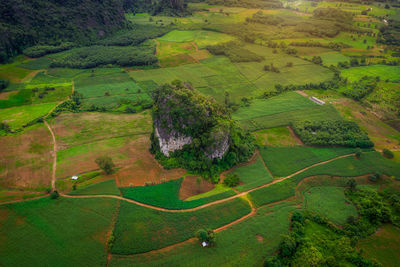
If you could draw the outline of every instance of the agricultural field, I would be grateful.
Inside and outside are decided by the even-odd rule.
[[[4,205],[0,207],[1,219],[0,233],[3,240],[0,245],[1,264],[7,266],[16,265],[52,265],[56,262],[60,266],[80,265],[85,262],[90,265],[99,266],[105,264],[107,256],[105,245],[117,205],[117,200],[109,199],[75,199],[61,198],[55,201],[45,198],[26,202]]]
[[[1,7],[0,48],[0,266],[342,266],[397,266],[399,261],[400,215],[396,202],[400,197],[400,44],[399,39],[400,7],[396,1],[357,3],[353,0],[335,1],[288,0],[104,1],[85,0],[73,7],[62,1],[39,0],[39,5],[25,1],[24,5],[5,0]]]
[[[327,217],[335,223],[340,224],[344,224],[349,216],[357,217],[357,211],[355,207],[345,198],[344,192],[344,188],[336,187],[313,187],[308,191],[304,193],[303,206],[307,209],[312,211],[323,215]]]

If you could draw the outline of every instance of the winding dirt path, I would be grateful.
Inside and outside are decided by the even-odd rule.
[[[53,146],[53,152],[52,150],[53,157],[52,174],[51,187],[53,191],[56,189],[55,186],[56,175],[57,159],[57,145],[55,135],[52,129],[48,123],[46,122],[48,121],[44,121],[44,123],[50,132],[52,136]]]
[[[311,168],[331,162],[338,159],[347,157],[355,155],[352,153],[333,158],[322,162],[317,163],[302,169],[288,176],[276,179],[271,182],[240,193],[230,197],[214,201],[194,208],[186,209],[168,209],[155,206],[136,201],[131,199],[125,198],[121,196],[109,195],[68,195],[60,193],[61,196],[69,198],[113,198],[136,204],[140,206],[160,211],[169,212],[181,213],[194,211],[198,210],[215,205],[229,201],[239,197],[242,197],[253,191],[270,186],[290,178],[307,170]],[[55,142],[55,137],[53,132],[50,126],[45,121],[45,123],[49,130],[52,134],[54,143],[53,150],[54,157],[53,164],[52,188],[55,188],[56,159],[57,146]],[[16,202],[28,201],[31,199],[25,199],[27,200],[13,201]],[[6,203],[0,203],[0,205],[5,204]]]

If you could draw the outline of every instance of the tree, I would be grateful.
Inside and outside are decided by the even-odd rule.
[[[111,158],[107,156],[100,156],[102,157],[98,157],[95,161],[98,166],[107,174],[111,174],[113,171],[114,166],[115,166]]]
[[[354,192],[356,190],[357,182],[356,183],[355,179],[352,178],[348,180],[346,184],[350,191]]]
[[[393,159],[394,157],[394,156],[393,152],[386,148],[385,147],[382,151],[383,156],[387,157],[385,158]]]
[[[362,152],[360,148],[357,148],[355,153],[355,157],[358,159],[360,159],[361,158]]]
[[[238,185],[240,181],[239,176],[236,174],[228,174],[225,178],[223,183],[227,186],[230,187],[234,187]]]
[[[323,62],[321,57],[319,56],[314,56],[311,61],[315,64],[320,65],[322,65]]]
[[[53,191],[50,195],[50,198],[53,199],[57,199],[59,196],[59,194],[57,190]]]
[[[206,229],[199,229],[196,233],[195,235],[198,239],[200,243],[206,242],[209,245],[207,246],[211,246],[215,244],[215,235],[213,231],[214,230],[209,229],[205,230]]]
[[[280,244],[279,248],[281,256],[284,257],[289,257],[293,255],[295,253],[296,249],[296,242],[293,237],[286,235],[283,240]]]

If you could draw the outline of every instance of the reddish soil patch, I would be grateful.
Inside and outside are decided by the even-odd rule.
[[[307,13],[296,11],[291,11],[294,13],[298,15],[303,16],[311,17],[312,15],[313,14]]]
[[[124,148],[129,156],[128,160],[121,163],[124,167],[114,175],[121,187],[122,186],[142,186],[146,182],[160,183],[162,179],[168,180],[175,179],[182,177],[186,172],[185,170],[181,169],[166,170],[160,165],[149,151],[150,143],[149,137],[147,135],[139,138]]]
[[[263,243],[264,241],[264,237],[260,235],[256,235],[256,238],[258,242]]]
[[[291,134],[299,145],[303,145],[304,147],[304,143],[302,141],[296,134],[290,126],[287,126],[287,127],[289,130]]]
[[[29,130],[19,135],[5,136],[0,139],[0,186],[4,188],[30,188],[45,187],[49,186],[51,182],[52,144],[52,138],[47,128],[41,126],[41,127],[33,130]]]
[[[185,199],[198,194],[207,192],[213,189],[215,186],[210,182],[197,176],[188,176],[183,180],[179,193],[179,198],[181,199]],[[200,178],[202,182],[198,183],[197,181],[198,178]]]

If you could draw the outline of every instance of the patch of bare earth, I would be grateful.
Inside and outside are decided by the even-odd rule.
[[[150,145],[149,137],[147,135],[139,138],[130,145],[125,147],[128,156],[128,160],[122,164],[124,164],[123,168],[116,173],[114,175],[120,186],[141,186],[148,182],[160,183],[162,179],[168,180],[180,178],[187,172],[182,169],[177,169],[167,170],[163,168],[149,151]]]
[[[179,194],[179,198],[181,199],[185,199],[195,195],[207,192],[211,190],[215,187],[212,183],[198,176],[188,176],[186,177],[185,177],[180,188]]]
[[[256,238],[258,242],[263,243],[264,241],[264,237],[260,235],[256,235]]]
[[[4,92],[0,93],[0,100],[8,100],[10,96],[17,94],[17,92],[13,91],[9,91],[11,92]]]
[[[42,126],[36,129],[30,130],[18,135],[5,136],[0,138],[0,187],[9,189],[12,188],[28,188],[47,187],[51,184],[52,142],[51,136],[46,128]]]

